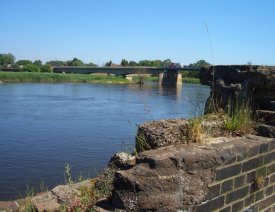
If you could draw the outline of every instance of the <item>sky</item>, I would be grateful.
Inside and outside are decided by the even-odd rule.
[[[110,60],[118,64],[123,58],[136,61],[147,59],[167,59],[187,65],[202,59],[216,65],[221,64],[242,64],[275,65],[275,0],[269,0],[128,0],[1,0],[0,5],[0,53],[13,53],[17,59],[28,59],[33,60],[40,59],[44,62],[51,60],[70,60],[75,57],[87,62],[93,62],[100,65]]]

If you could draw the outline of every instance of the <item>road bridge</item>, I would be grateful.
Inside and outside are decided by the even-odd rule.
[[[116,75],[121,75],[125,77],[126,77],[132,74],[141,74],[139,75],[145,74],[158,75],[159,77],[159,84],[169,84],[173,85],[181,84],[182,82],[182,76],[180,72],[183,68],[176,67],[174,68],[168,68],[164,67],[160,68],[155,67],[135,66],[133,67],[54,67],[53,70],[54,73],[74,73],[85,74],[100,73],[104,73]],[[185,67],[184,70],[188,70]]]

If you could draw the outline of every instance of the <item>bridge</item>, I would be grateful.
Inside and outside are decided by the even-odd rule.
[[[121,75],[128,78],[129,79],[131,79],[131,75],[140,75],[144,74],[157,75],[159,76],[159,84],[166,84],[177,85],[182,84],[182,74],[179,72],[182,70],[195,70],[193,69],[182,68],[178,67],[172,68],[161,67],[163,68],[151,67],[140,66],[137,66],[133,67],[53,67],[53,72],[56,73],[74,73],[85,74],[100,73],[104,73],[116,75]]]

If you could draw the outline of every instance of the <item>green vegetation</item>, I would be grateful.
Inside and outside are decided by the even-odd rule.
[[[254,125],[251,106],[249,101],[244,100],[239,102],[237,100],[233,105],[229,100],[228,106],[226,112],[219,108],[218,110],[200,117],[196,117],[189,120],[189,124],[187,132],[187,137],[190,142],[201,143],[204,138],[210,138],[229,135],[232,136],[240,136],[246,134],[253,133],[254,131],[253,125]]]
[[[200,79],[196,78],[183,78],[183,82],[185,83],[192,84],[200,84]]]
[[[64,174],[65,176],[65,180],[66,184],[70,184],[69,185],[73,184],[71,173],[71,168],[69,164],[67,163],[65,166],[65,170]]]
[[[200,60],[195,63],[192,63],[188,66],[193,67],[199,67],[208,68],[212,65],[204,60]]]
[[[0,54],[0,67],[5,67],[10,64],[14,64],[15,60],[15,56],[9,53],[7,54]]]
[[[227,116],[225,116],[224,125],[225,129],[231,133],[236,134],[243,134],[250,133],[253,131],[253,127],[252,110],[248,101],[242,101],[240,104],[237,100],[232,106],[230,101],[229,100],[227,112]]]
[[[76,82],[85,83],[95,82],[102,83],[130,83],[129,81],[121,77],[108,76],[100,75],[77,74],[70,74],[48,73],[26,72],[0,72],[0,80],[4,82],[73,82],[78,83]]]
[[[137,153],[138,152],[142,152],[146,150],[150,150],[151,148],[147,141],[146,137],[144,133],[145,132],[138,132],[136,138],[135,152]]]

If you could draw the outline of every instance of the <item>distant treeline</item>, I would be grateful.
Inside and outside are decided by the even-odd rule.
[[[0,54],[0,69],[8,68],[11,69],[19,69],[26,72],[52,72],[52,67],[55,66],[70,66],[78,67],[76,66],[91,67],[97,67],[97,65],[91,62],[89,63],[85,63],[81,60],[77,58],[73,58],[72,60],[65,61],[55,60],[47,61],[44,65],[41,60],[37,60],[33,61],[29,60],[16,60],[15,56],[10,53],[6,53],[8,54]],[[127,61],[126,59],[122,59],[120,64],[115,64],[110,60],[109,62],[105,63],[105,66],[136,66],[159,67],[164,67],[172,63],[173,62],[169,59],[163,60],[142,60],[138,62],[132,61]],[[210,65],[211,64],[203,60],[200,60],[195,63],[189,64],[190,67],[209,67]],[[188,73],[189,74],[194,72],[188,72]]]

